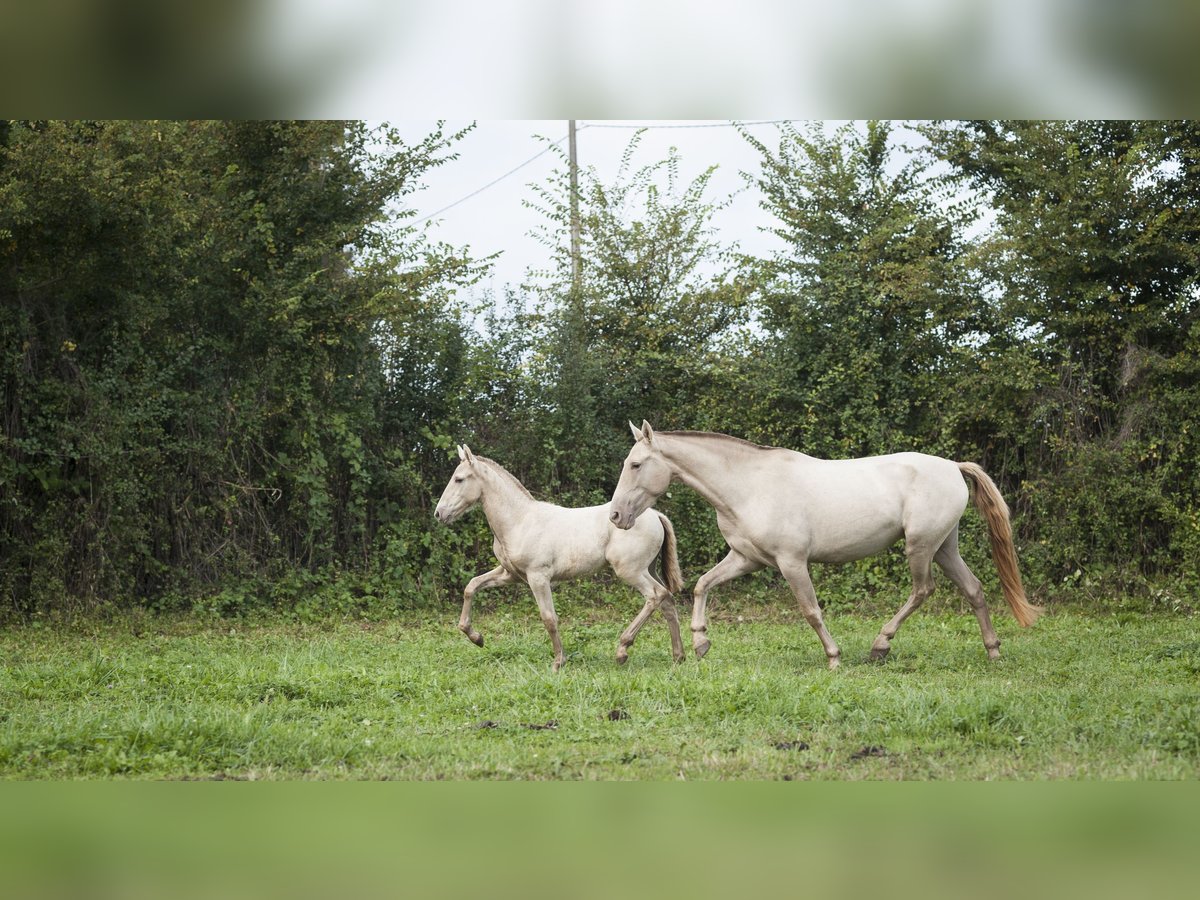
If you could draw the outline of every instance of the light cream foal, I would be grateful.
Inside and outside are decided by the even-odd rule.
[[[726,557],[696,582],[692,626],[695,655],[702,657],[708,650],[706,606],[708,592],[721,583],[768,566],[781,571],[799,603],[802,614],[820,638],[831,668],[837,668],[841,652],[825,627],[809,574],[809,562],[845,563],[882,551],[903,537],[914,588],[907,601],[881,631],[872,646],[871,657],[884,659],[901,624],[934,590],[931,562],[935,562],[964,594],[975,613],[989,658],[999,658],[999,640],[991,623],[981,584],[958,554],[958,523],[969,497],[966,479],[975,484],[974,503],[988,524],[992,552],[1006,599],[1020,625],[1030,626],[1041,611],[1024,597],[1006,504],[992,481],[979,466],[912,452],[848,460],[821,460],[787,449],[762,446],[724,435],[704,432],[655,432],[647,421],[640,429],[630,423],[636,441],[626,460],[612,500],[612,521],[620,528],[631,528],[675,478],[694,489],[716,509],[718,526],[731,549]]]
[[[619,530],[610,525],[610,504],[584,508],[566,508],[534,499],[519,480],[496,462],[473,454],[466,445],[458,447],[460,462],[436,506],[435,517],[448,525],[480,502],[494,535],[493,550],[501,565],[471,580],[466,587],[459,628],[474,643],[483,647],[483,637],[470,625],[473,595],[483,588],[525,581],[535,598],[554,649],[553,671],[557,672],[565,662],[550,585],[590,574],[608,564],[616,576],[642,593],[646,604],[618,639],[617,661],[627,662],[629,648],[651,613],[660,608],[668,623],[675,662],[683,661],[684,652],[673,594],[682,588],[674,530],[668,518],[661,514],[641,517],[631,530]],[[665,586],[649,572],[649,566],[659,556]]]

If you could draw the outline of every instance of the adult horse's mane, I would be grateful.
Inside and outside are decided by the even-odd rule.
[[[535,499],[529,491],[518,478],[497,462],[489,458],[476,454],[476,460],[486,463],[491,466],[493,470],[502,475],[514,485],[526,496]]]
[[[656,433],[667,436],[696,437],[729,441],[760,450],[773,450],[782,448],[754,443],[737,437],[720,433],[700,431],[688,431],[661,431]]]

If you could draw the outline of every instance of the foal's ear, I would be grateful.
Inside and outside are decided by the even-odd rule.
[[[642,425],[641,436],[644,437],[647,443],[651,443],[654,436],[654,432],[649,422],[644,419]]]

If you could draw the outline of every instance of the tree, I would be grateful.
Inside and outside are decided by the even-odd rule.
[[[973,216],[973,208],[948,196],[926,160],[900,151],[888,123],[868,122],[864,129],[849,124],[827,134],[819,125],[803,129],[787,124],[780,127],[778,145],[773,149],[746,131],[743,136],[761,153],[762,172],[749,178],[764,194],[763,208],[775,219],[772,229],[787,247],[759,265],[761,326],[768,340],[762,363],[750,378],[756,390],[756,414],[764,439],[825,456],[852,456],[938,446],[940,403],[957,373],[961,351],[986,328],[986,308],[970,273],[963,233]]]
[[[380,414],[389,384],[382,348],[403,322],[445,338],[445,321],[426,312],[452,284],[471,278],[469,262],[389,220],[388,205],[418,187],[421,173],[448,160],[455,137],[438,131],[409,147],[387,130],[340,122],[52,122],[8,124],[0,151],[0,316],[4,393],[0,473],[6,488],[0,519],[0,577],[10,610],[60,606],[66,602],[159,597],[166,591],[365,560],[388,500],[375,491],[395,473],[394,446],[404,447],[405,463],[419,468],[424,440],[412,418],[398,423]],[[452,356],[452,340],[428,342]]]
[[[1196,556],[1197,475],[1195,438],[1195,365],[1200,297],[1197,286],[1200,210],[1196,199],[1200,140],[1193,124],[1164,122],[977,122],[935,124],[924,129],[934,150],[967,184],[991,198],[997,220],[980,249],[981,270],[999,309],[1007,368],[1022,371],[1022,388],[1005,399],[1010,421],[1026,424],[1008,437],[1022,454],[1023,504],[1038,522],[1046,567],[1065,573],[1116,568],[1153,573]]]
[[[711,220],[722,202],[706,199],[712,167],[685,184],[681,176],[682,160],[673,149],[665,160],[634,168],[641,132],[626,147],[617,177],[606,185],[591,168],[581,172],[579,195],[582,269],[580,294],[572,301],[571,261],[567,237],[570,215],[569,172],[559,168],[547,186],[536,186],[533,204],[548,220],[540,237],[554,249],[554,269],[534,276],[550,344],[542,377],[556,386],[551,402],[557,423],[553,444],[560,458],[558,484],[597,499],[606,499],[628,442],[627,420],[649,418],[661,427],[691,427],[723,340],[745,318],[745,289],[731,251],[718,245]]]

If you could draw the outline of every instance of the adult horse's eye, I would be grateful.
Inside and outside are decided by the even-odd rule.
[[[464,479],[461,477],[456,477],[453,479],[455,483],[461,483]]]
[[[630,466],[632,469],[636,469],[640,468],[641,464],[642,463],[631,463]]]

